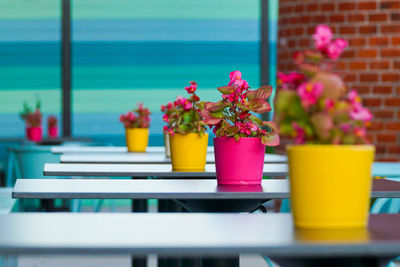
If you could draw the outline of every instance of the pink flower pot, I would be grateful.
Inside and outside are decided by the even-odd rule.
[[[58,137],[58,127],[56,126],[52,127],[48,127],[48,135],[50,138],[54,138]]]
[[[214,139],[214,148],[217,182],[221,185],[257,185],[261,184],[263,173],[264,158],[265,152],[265,147],[261,142],[261,138],[251,137],[240,138],[237,143],[233,137],[218,137]]]
[[[28,140],[36,142],[38,142],[42,140],[42,128],[40,127],[30,127],[26,128],[26,135],[28,139]]]

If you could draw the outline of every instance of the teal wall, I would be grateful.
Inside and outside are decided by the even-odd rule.
[[[259,0],[190,0],[148,0],[144,1],[124,0],[72,0],[73,32],[73,133],[77,135],[107,135],[122,136],[123,132],[122,126],[118,122],[118,115],[135,106],[138,101],[142,101],[154,111],[151,133],[161,133],[160,105],[180,95],[185,95],[184,87],[191,80],[196,80],[199,85],[199,94],[205,100],[215,100],[219,96],[215,88],[228,82],[228,73],[233,70],[240,69],[253,88],[259,86],[259,37],[259,19],[260,13]],[[23,100],[29,100],[32,104],[37,94],[43,102],[43,111],[47,113],[60,113],[60,0],[0,0],[0,125],[8,125],[6,129],[0,126],[0,137],[23,136],[23,125],[16,114],[21,110]]]

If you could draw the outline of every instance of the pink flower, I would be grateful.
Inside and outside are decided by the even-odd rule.
[[[234,80],[240,80],[242,76],[242,73],[239,71],[232,71],[229,75],[229,77],[231,81]]]
[[[195,92],[197,88],[197,83],[195,81],[191,81],[190,84],[192,84],[188,87],[185,87],[185,89],[187,92],[187,93],[191,94]]]
[[[169,122],[169,118],[168,114],[164,114],[162,118],[163,120],[164,121],[168,123]]]
[[[280,72],[279,74],[278,72],[278,83],[284,90],[289,89],[289,86],[296,86],[298,85],[305,80],[305,75],[301,73],[296,72],[292,72],[288,74],[285,74]]]
[[[183,103],[183,107],[184,111],[188,111],[189,110],[193,107],[192,103],[187,100],[186,100],[184,104]]]
[[[178,96],[176,99],[176,101],[174,101],[174,105],[179,106],[180,106],[184,105],[187,100],[187,99],[181,96]]]
[[[326,48],[326,54],[333,60],[337,60],[343,52],[344,50],[348,45],[348,44],[347,40],[341,39],[336,39],[336,40],[330,43]]]
[[[296,144],[304,144],[306,142],[306,138],[305,131],[302,127],[295,122],[292,122],[292,127],[294,131],[293,134],[294,139]]]
[[[323,52],[330,43],[332,39],[333,35],[332,31],[329,26],[325,25],[320,25],[316,27],[316,30],[312,37],[315,43],[315,47],[322,52]]]
[[[165,112],[166,108],[166,106],[165,105],[161,105],[161,111],[164,112]]]
[[[342,123],[340,126],[340,128],[343,132],[348,133],[351,129],[351,128],[350,124],[346,123]]]
[[[323,91],[323,84],[318,82],[313,84],[308,83],[304,83],[298,87],[297,92],[300,97],[301,101],[303,105],[306,109],[311,105],[312,105],[316,104],[318,99],[322,93]]]
[[[324,104],[326,105],[324,107],[325,111],[329,111],[328,112],[333,110],[335,102],[334,104],[334,101],[331,99],[326,99]]]
[[[354,128],[354,133],[357,137],[361,138],[365,138],[366,136],[366,132],[365,128],[361,127],[358,127]]]
[[[372,120],[373,116],[371,112],[366,108],[360,105],[361,106],[357,106],[353,107],[353,109],[350,113],[350,117],[354,120],[360,120],[358,121],[368,122]]]
[[[356,90],[352,89],[354,90],[349,91],[348,96],[349,102],[350,100],[351,105],[355,106],[357,105],[361,105],[361,99],[358,94]]]
[[[173,103],[171,102],[169,102],[166,107],[168,110],[173,108]]]

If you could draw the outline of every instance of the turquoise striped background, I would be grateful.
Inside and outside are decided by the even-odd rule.
[[[228,82],[228,73],[233,70],[240,69],[253,88],[259,86],[260,68],[259,48],[260,36],[259,30],[260,4],[258,0],[201,0],[188,1],[184,0],[148,0],[144,1],[122,0],[113,1],[105,0],[73,0],[72,4],[73,26],[73,133],[77,135],[102,136],[122,136],[123,130],[118,121],[119,114],[135,106],[136,102],[143,101],[153,111],[151,132],[155,134],[161,133],[160,105],[174,98],[179,94],[185,94],[183,87],[191,80],[196,80],[199,85],[199,94],[203,99],[214,100],[219,97],[215,88]],[[36,94],[42,99],[45,114],[60,113],[60,2],[55,0],[1,0],[0,5],[0,124],[9,126],[0,128],[0,137],[23,136],[23,125],[16,115],[25,99],[33,103]]]

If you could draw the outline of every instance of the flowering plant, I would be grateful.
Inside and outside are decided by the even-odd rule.
[[[28,128],[29,127],[39,127],[42,123],[42,114],[40,110],[41,106],[41,103],[38,99],[36,103],[35,111],[29,107],[27,103],[25,101],[23,106],[23,110],[20,114],[20,117],[24,120]]]
[[[355,90],[347,91],[343,81],[340,76],[330,71],[332,65],[340,56],[348,44],[346,40],[340,39],[334,39],[331,29],[324,25],[318,25],[313,36],[316,49],[295,53],[294,60],[300,71],[287,74],[278,73],[278,82],[279,90],[276,101],[276,118],[281,134],[294,137],[296,144],[310,143],[319,144],[362,144],[367,143],[366,128],[372,118],[371,112],[362,105],[360,98]]]
[[[168,134],[172,135],[176,133],[184,134],[193,133],[204,134],[206,128],[204,125],[200,112],[202,106],[200,102],[200,98],[196,95],[197,85],[196,81],[191,81],[189,86],[184,88],[190,96],[189,98],[178,96],[174,102],[170,102],[166,105],[161,105],[161,111],[164,112],[163,120],[168,124],[164,126],[163,131]]]
[[[203,103],[204,107],[201,112],[205,124],[212,128],[217,137],[234,137],[237,142],[240,137],[261,137],[263,145],[276,146],[279,144],[279,138],[275,124],[269,121],[263,121],[252,113],[265,113],[270,111],[271,107],[267,101],[272,92],[272,86],[263,86],[255,90],[251,90],[246,80],[242,79],[242,73],[239,71],[234,71],[229,74],[230,81],[227,86],[217,88],[222,94],[222,100],[215,103],[211,102],[207,102]]]
[[[125,128],[149,128],[150,124],[150,114],[151,114],[148,108],[143,108],[143,103],[139,103],[138,108],[132,111],[128,111],[124,116],[124,114],[120,115],[120,122],[124,123]]]
[[[58,120],[57,119],[55,116],[52,115],[48,117],[47,121],[48,127],[56,127],[57,125]]]

